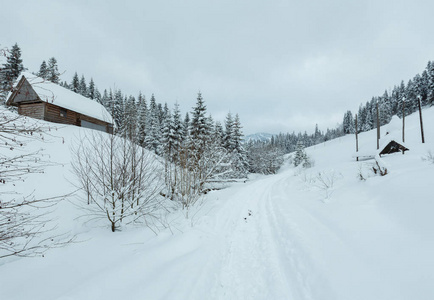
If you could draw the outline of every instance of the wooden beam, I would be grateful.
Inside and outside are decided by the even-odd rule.
[[[379,148],[380,132],[380,125],[379,116],[379,112],[378,99],[376,105],[377,122],[377,151]]]
[[[421,96],[418,96],[418,105],[419,109],[420,123],[421,133],[422,143],[425,143],[424,138],[423,122],[422,118],[421,103]]]
[[[356,145],[356,154],[358,151],[358,123],[357,114],[355,114],[355,129]],[[357,162],[358,160],[358,155],[356,158]]]

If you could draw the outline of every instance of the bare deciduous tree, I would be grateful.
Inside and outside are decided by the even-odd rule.
[[[230,163],[226,163],[228,157],[226,149],[212,143],[206,144],[202,146],[201,151],[196,151],[192,150],[191,144],[187,142],[180,146],[173,152],[169,151],[165,158],[165,180],[168,197],[172,200],[180,202],[187,218],[189,217],[189,210],[200,198],[203,194],[212,189],[211,182],[215,182],[221,180],[225,172],[228,172],[228,165],[230,168]]]
[[[72,149],[74,157],[72,163],[74,172],[79,180],[81,189],[85,192],[88,205],[81,206],[92,219],[105,219],[109,221],[112,232],[116,231],[122,224],[141,223],[149,224],[150,219],[155,219],[157,213],[162,207],[160,192],[164,183],[162,177],[162,166],[153,154],[128,139],[117,136],[96,131],[92,131],[81,137],[77,147]]]

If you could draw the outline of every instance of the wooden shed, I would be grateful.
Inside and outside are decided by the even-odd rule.
[[[13,90],[9,95],[6,102],[7,105],[16,106],[19,114],[43,120],[57,123],[74,125],[98,130],[110,133],[113,133],[113,119],[104,106],[97,102],[51,82],[45,80],[29,73],[22,73],[18,79]]]
[[[410,150],[402,143],[397,142],[394,140],[390,140],[382,147],[380,149],[379,155],[390,154],[390,153],[401,152],[404,154],[404,152]]]

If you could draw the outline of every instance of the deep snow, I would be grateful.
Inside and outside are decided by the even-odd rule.
[[[193,217],[186,221],[181,211],[174,212],[167,217],[171,228],[163,229],[156,237],[148,228],[132,228],[111,234],[108,227],[91,228],[91,224],[83,224],[81,219],[75,219],[80,213],[68,202],[61,203],[55,213],[59,216],[60,230],[69,230],[78,235],[79,242],[63,248],[50,250],[44,257],[11,259],[0,262],[1,299],[241,299],[434,299],[434,229],[432,188],[434,175],[434,163],[421,160],[430,151],[434,152],[434,108],[424,110],[426,143],[421,145],[417,113],[407,117],[406,145],[410,150],[403,155],[398,153],[382,157],[382,163],[387,166],[389,175],[381,177],[370,171],[372,160],[357,162],[353,159],[356,138],[350,135],[309,148],[307,152],[315,162],[314,167],[306,170],[293,168],[288,162],[276,176],[254,176],[246,183],[237,183],[226,189],[209,193],[192,213]],[[63,164],[47,169],[45,174],[31,177],[17,188],[24,190],[35,189],[40,195],[61,193],[74,190],[74,177],[69,173],[70,147],[77,137],[88,129],[65,126],[55,131],[58,137],[43,146],[53,160]],[[376,130],[358,136],[366,147],[376,148]],[[367,180],[359,180],[359,173]],[[32,147],[40,146],[36,141]]]

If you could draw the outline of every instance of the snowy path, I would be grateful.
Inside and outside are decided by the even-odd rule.
[[[387,211],[383,211],[381,201],[374,202],[370,193],[356,188],[336,194],[334,203],[323,203],[314,191],[304,191],[300,189],[300,183],[291,170],[256,181],[242,187],[229,197],[225,204],[214,217],[220,221],[215,224],[214,231],[220,233],[220,252],[221,260],[212,291],[212,299],[404,299],[416,295],[421,299],[430,299],[434,290],[426,280],[433,277],[430,268],[434,266],[434,259],[427,260],[422,257],[429,257],[428,249],[434,250],[432,232],[428,230],[428,239],[409,234],[406,227],[389,216]],[[400,210],[402,203],[396,202],[395,209]],[[400,188],[391,184],[400,194]]]
[[[296,233],[296,228],[291,228],[292,224],[284,224],[285,220],[280,214],[279,209],[276,205],[275,197],[279,197],[283,201],[287,200],[287,196],[278,189],[285,179],[274,177],[262,180],[243,189],[228,202],[223,213],[231,212],[222,228],[222,232],[227,232],[226,240],[227,246],[224,253],[222,253],[223,261],[218,283],[214,290],[216,299],[312,299],[309,283],[307,280],[306,267],[302,264],[303,260],[298,257],[302,254],[295,241]]]

